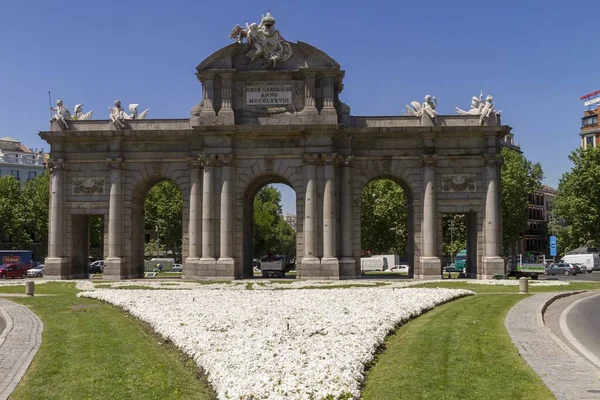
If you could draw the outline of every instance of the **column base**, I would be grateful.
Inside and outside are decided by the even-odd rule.
[[[296,279],[318,279],[320,274],[320,259],[316,257],[303,257],[301,262],[299,266],[297,266],[297,272]]]
[[[49,280],[55,280],[72,279],[68,271],[68,263],[67,258],[55,257],[47,257],[44,261],[44,279]]]
[[[105,259],[103,275],[103,280],[114,280],[135,279],[139,279],[144,277],[143,272],[138,271],[134,271],[124,257],[109,257]]]
[[[235,266],[235,259],[228,257],[218,258],[216,267],[218,276],[227,278],[228,279],[236,279]]]
[[[233,263],[229,269],[227,264],[221,264],[214,258],[201,258],[197,264],[197,279],[203,280],[234,279]]]
[[[200,258],[194,257],[188,257],[187,259],[186,257],[183,267],[183,278],[186,279],[198,279],[198,272],[197,272],[199,261],[200,263]]]
[[[496,256],[490,257],[483,257],[483,264],[482,273],[478,274],[477,279],[493,279],[494,275],[499,274],[505,274],[505,261],[502,257]]]
[[[339,261],[340,279],[356,279],[360,278],[361,274],[360,267],[357,271],[357,263],[355,258],[341,258]]]
[[[420,272],[416,271],[415,276],[418,272],[418,278],[423,279],[440,279],[442,273],[441,266],[441,260],[437,257],[420,257]]]
[[[321,259],[314,257],[305,257],[302,261],[300,270],[298,270],[297,279],[318,280],[340,280],[340,264],[338,258],[325,258]]]

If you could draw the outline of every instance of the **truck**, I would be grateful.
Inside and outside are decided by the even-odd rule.
[[[464,249],[457,253],[458,254],[454,257],[454,261],[455,271],[458,272],[464,272],[465,270],[467,258],[467,251],[468,250]]]
[[[516,277],[517,279],[523,277],[529,277],[535,280],[537,280],[539,276],[544,274],[547,261],[544,255],[536,255],[524,256],[521,254],[514,256],[508,266],[508,276]]]
[[[5,264],[19,264],[23,265],[24,269],[28,270],[28,269],[32,268],[32,252],[29,250],[0,250],[0,265]]]
[[[286,269],[286,263],[284,255],[268,255],[260,258],[260,269],[263,277],[276,276],[281,277],[285,277]]]
[[[383,256],[373,256],[369,257],[365,257],[361,258],[361,272],[372,271],[384,271],[390,267],[388,263],[388,259]]]

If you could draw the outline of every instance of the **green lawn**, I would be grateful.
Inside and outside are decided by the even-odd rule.
[[[397,399],[554,399],[552,395],[539,378],[524,362],[512,344],[504,327],[504,319],[509,309],[524,297],[517,295],[494,295],[490,294],[463,298],[439,307],[421,316],[400,329],[386,341],[386,350],[378,358],[375,364],[367,373],[363,395],[364,400]]]
[[[11,396],[11,400],[20,399],[214,399],[212,391],[193,361],[186,358],[173,346],[152,333],[147,326],[114,306],[94,300],[75,297],[76,291],[73,284],[63,283],[36,285],[36,293],[54,294],[54,296],[9,299],[28,306],[44,322],[43,342],[28,371]],[[0,288],[2,292],[25,292],[22,287]]]

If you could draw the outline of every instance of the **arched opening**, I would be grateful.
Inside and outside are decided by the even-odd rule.
[[[296,262],[298,258],[297,233],[298,224],[296,208],[297,198],[296,193],[289,182],[278,176],[271,175],[261,178],[248,188],[244,197],[243,228],[243,247],[242,274],[243,278],[264,277],[283,277],[294,278]]]
[[[446,213],[442,214],[442,251],[443,255],[442,259],[443,277],[476,278],[478,273],[477,266],[477,238],[476,213],[473,211],[465,213]]]
[[[181,271],[183,228],[183,198],[182,193],[176,183],[163,177],[152,177],[141,182],[134,193],[132,201],[132,267],[136,275],[142,276],[146,272],[151,272],[159,269],[164,272]]]
[[[90,275],[95,275],[102,274],[104,269],[104,262],[105,256],[104,247],[106,233],[105,216],[100,214],[76,214],[71,216],[71,225],[73,242],[72,253],[71,276],[79,278],[86,278]]]
[[[391,178],[383,177],[371,180],[363,186],[360,199],[361,203],[361,261],[360,268],[362,276],[377,275],[383,272],[389,272],[399,276],[414,276],[414,240],[413,227],[412,196],[408,186]]]

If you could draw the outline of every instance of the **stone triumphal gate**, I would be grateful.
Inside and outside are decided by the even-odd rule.
[[[305,43],[284,42],[269,53],[269,26],[262,21],[260,27],[266,33],[246,43],[234,43],[212,54],[197,67],[197,77],[202,84],[202,102],[193,108],[189,119],[137,119],[113,113],[110,120],[56,120],[40,135],[51,144],[51,194],[49,255],[45,262],[47,279],[87,278],[88,240],[88,219],[94,215],[105,217],[105,279],[142,278],[144,267],[144,200],[151,186],[163,180],[172,180],[183,194],[183,257],[185,278],[241,278],[253,276],[253,198],[266,183],[286,183],[295,190],[297,215],[297,277],[302,278],[346,279],[359,277],[361,252],[360,195],[365,184],[376,178],[388,178],[402,186],[408,198],[409,264],[414,277],[433,278],[441,276],[442,214],[467,214],[468,275],[483,279],[505,271],[501,255],[500,166],[500,140],[511,128],[500,125],[497,114],[441,116],[435,114],[435,104],[429,99],[406,116],[351,116],[349,106],[340,101],[344,75],[339,64],[322,51]]]

